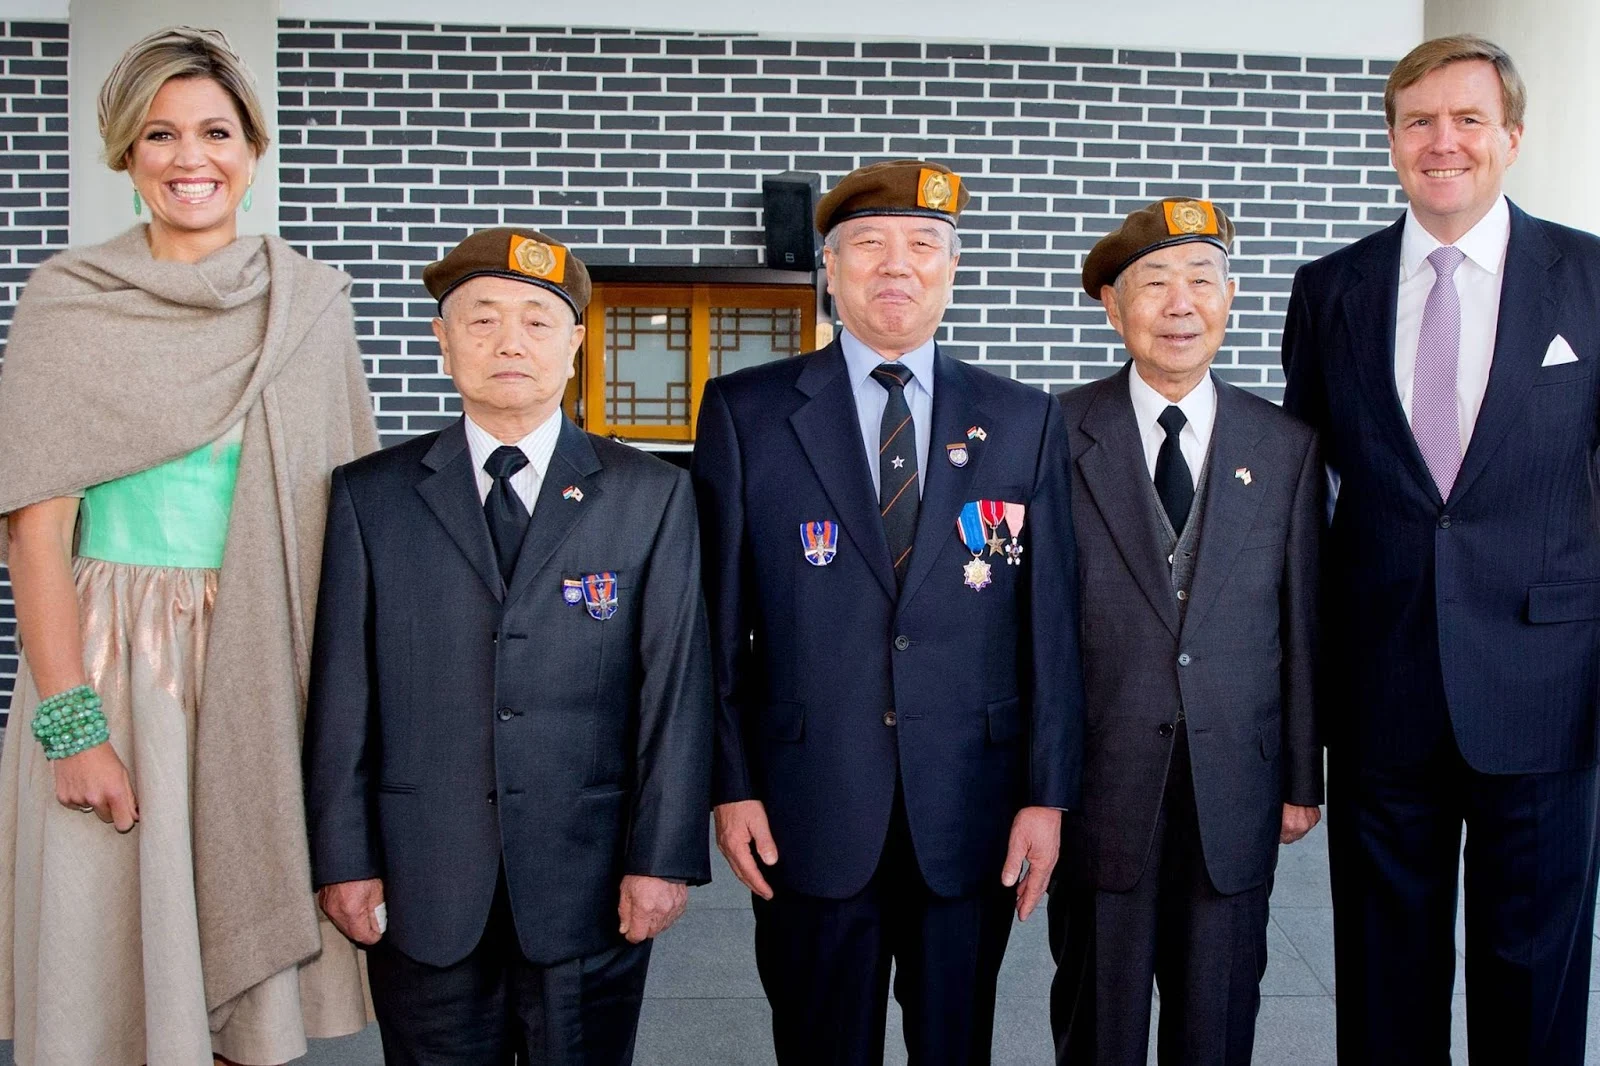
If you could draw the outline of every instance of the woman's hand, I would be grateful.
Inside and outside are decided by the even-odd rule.
[[[119,833],[129,832],[139,820],[138,808],[128,771],[108,741],[74,755],[53,762],[57,800],[64,806],[78,811],[88,807],[104,822],[114,824]]]

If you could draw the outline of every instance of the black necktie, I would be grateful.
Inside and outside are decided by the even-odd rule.
[[[1176,533],[1181,535],[1187,520],[1194,496],[1194,486],[1191,473],[1180,448],[1179,435],[1188,420],[1176,405],[1169,405],[1157,420],[1167,435],[1160,447],[1155,468],[1154,483],[1159,497]]]
[[[528,465],[528,458],[518,447],[502,446],[494,450],[482,466],[494,481],[484,501],[484,512],[503,578],[509,584],[530,518],[529,512],[511,485],[510,477]]]
[[[898,584],[903,582],[909,563],[915,535],[920,501],[917,472],[918,466],[915,429],[903,388],[914,376],[909,368],[898,363],[885,362],[873,369],[872,375],[888,394],[880,429],[879,466],[880,510]]]

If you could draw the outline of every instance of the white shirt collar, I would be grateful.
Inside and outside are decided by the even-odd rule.
[[[1208,441],[1216,413],[1216,388],[1209,371],[1190,392],[1176,403],[1187,419],[1186,428],[1192,427],[1201,441]],[[1173,402],[1157,391],[1143,379],[1136,366],[1129,366],[1129,386],[1130,396],[1141,433],[1158,424],[1161,415]]]
[[[564,412],[558,407],[545,421],[517,442],[515,446],[524,452],[536,477],[542,480],[547,469],[558,439]],[[502,446],[502,442],[480,426],[469,416],[464,416],[465,429],[475,469],[481,473],[483,464],[496,449]]]
[[[1498,276],[1504,264],[1510,234],[1510,218],[1508,200],[1503,194],[1478,223],[1454,244],[1466,257],[1490,275]],[[1401,263],[1401,280],[1410,279],[1420,270],[1430,254],[1443,245],[1418,220],[1412,208],[1408,206],[1402,234]]]
[[[859,389],[870,375],[873,369],[885,361],[881,355],[854,336],[846,329],[841,328],[839,335],[842,350],[850,376],[852,389]],[[935,342],[931,339],[924,344],[900,357],[897,361],[911,369],[914,381],[931,397],[933,391]]]

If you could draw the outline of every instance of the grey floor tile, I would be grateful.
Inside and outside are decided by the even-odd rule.
[[[763,998],[753,953],[754,919],[749,909],[690,909],[675,925],[659,938],[652,951],[646,991],[647,998],[675,999]]]
[[[1277,997],[1264,999],[1258,1019],[1253,1062],[1260,1066],[1335,1066],[1335,1026],[1333,1001],[1325,996],[1309,997]]]
[[[1306,960],[1300,956],[1291,942],[1275,924],[1268,923],[1268,964],[1261,982],[1261,992],[1264,997],[1295,996],[1327,996],[1326,989]]]
[[[1000,997],[1047,998],[1055,968],[1049,949],[1045,908],[1042,903],[1026,923],[1013,920],[1012,930],[997,986]]]
[[[1297,955],[1310,969],[1326,992],[1331,994],[1335,987],[1332,917],[1332,907],[1281,907],[1274,905],[1271,910],[1271,922],[1294,948]]]
[[[775,1066],[770,1033],[770,1013],[764,1000],[646,1000],[642,1013],[634,1061],[640,1066]]]

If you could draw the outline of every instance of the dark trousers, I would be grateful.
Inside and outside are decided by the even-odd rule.
[[[1328,828],[1334,905],[1339,1062],[1345,1066],[1446,1066],[1450,1062],[1451,1012],[1456,953],[1455,931],[1461,835],[1466,828],[1465,869],[1467,1023],[1470,1061],[1495,1066],[1581,1066],[1584,1059],[1597,862],[1596,819],[1600,774],[1595,768],[1544,774],[1492,775],[1476,773],[1464,762],[1447,729],[1436,754],[1418,766],[1386,769],[1360,765],[1337,750],[1330,754]]]
[[[757,966],[772,1009],[774,1042],[779,1066],[879,1066],[883,1061],[890,965],[895,964],[894,996],[902,1008],[909,1066],[986,1066],[990,1060],[996,981],[1010,931],[1015,892],[1002,886],[996,869],[993,889],[961,898],[936,897],[924,884],[915,860],[901,802],[897,796],[886,848],[874,877],[861,893],[839,901],[778,890],[770,902],[755,897]]]
[[[548,966],[533,966],[521,954],[502,876],[485,930],[477,947],[465,960],[442,969],[417,962],[382,940],[368,952],[369,982],[387,1066],[588,1066],[630,1066],[652,942],[620,945],[598,954]]]
[[[1161,1066],[1246,1066],[1250,1063],[1260,997],[1259,984],[1267,963],[1268,883],[1228,896],[1213,887],[1202,854],[1185,723],[1179,723],[1149,859],[1139,882],[1126,893],[1097,890],[1091,872],[1081,865],[1062,870],[1048,903],[1050,945],[1058,967],[1051,989],[1051,1019],[1058,1065],[1145,1066],[1148,1053],[1152,979],[1161,992],[1157,1054]],[[1082,832],[1081,824],[1065,834],[1064,852]]]

